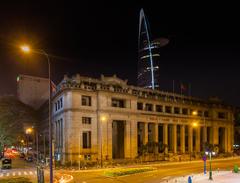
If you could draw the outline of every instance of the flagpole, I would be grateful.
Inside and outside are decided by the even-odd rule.
[[[191,84],[189,82],[189,96],[191,96]]]
[[[180,82],[180,90],[182,96],[182,82]]]
[[[173,94],[175,91],[175,87],[174,89],[175,81],[173,79]]]

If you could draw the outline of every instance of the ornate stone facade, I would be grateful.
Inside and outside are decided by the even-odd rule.
[[[77,75],[69,79],[66,75],[58,86],[56,91],[53,95],[53,117],[52,121],[54,126],[55,153],[59,154],[59,158],[62,162],[77,161],[80,159],[102,160],[111,159],[133,159],[137,157],[142,146],[148,143],[160,143],[166,145],[165,153],[181,154],[185,154],[194,152],[198,153],[203,150],[203,144],[207,143],[219,146],[219,152],[232,152],[233,140],[233,108],[223,104],[216,100],[205,100],[161,91],[146,89],[128,85],[127,82],[120,79],[115,76],[111,77],[105,77],[103,76],[99,79],[94,79]],[[192,115],[193,111],[197,111],[197,115]]]

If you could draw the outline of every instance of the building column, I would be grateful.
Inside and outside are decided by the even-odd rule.
[[[196,151],[197,153],[200,152],[200,132],[201,128],[199,127],[197,127],[196,130],[196,143],[195,141],[196,147]]]
[[[158,143],[158,123],[154,123],[153,136],[153,138],[154,142]]]
[[[207,127],[205,125],[203,128],[203,143],[204,143],[208,142],[207,135]]]
[[[225,153],[228,152],[228,148],[226,147],[228,147],[228,143],[227,138],[228,138],[227,133],[227,129],[228,128],[224,127],[224,138],[223,136],[224,142],[223,141],[224,145],[224,151]]]
[[[181,153],[183,153],[184,155],[185,151],[185,125],[181,125],[180,130],[180,139]]]
[[[227,147],[228,151],[228,152],[232,152],[232,140],[231,127],[229,127],[231,126],[227,127],[227,139],[228,137],[227,142],[228,146],[227,144],[228,149]]]
[[[131,143],[130,145],[131,142],[130,129],[131,131],[130,126],[130,121],[126,121],[125,124],[124,140],[124,158],[130,158],[131,154],[130,156],[130,151],[131,145],[130,147]]]
[[[107,157],[108,153],[108,145],[109,139],[107,138],[108,136],[108,130],[107,126],[109,121],[103,121],[99,122],[101,123],[101,137],[100,137],[102,141],[101,140],[101,144],[100,144],[102,149],[101,152],[102,157],[101,157],[104,161]]]
[[[168,124],[163,124],[163,143],[164,145],[168,145]],[[165,150],[165,153],[168,153],[168,146]]]
[[[175,123],[172,128],[172,137],[173,141],[172,139],[173,147],[173,153],[177,153],[177,126]]]
[[[209,144],[213,144],[213,127],[209,127],[209,140],[208,138]]]
[[[143,143],[145,146],[148,142],[148,123],[144,123],[143,137]]]
[[[189,153],[192,153],[193,151],[193,129],[191,125],[188,125],[188,149]]]
[[[219,143],[219,139],[218,132],[219,128],[216,126],[214,126],[213,129],[213,143],[214,145],[218,145]]]
[[[112,121],[108,121],[107,124],[107,155],[108,159],[112,159]]]
[[[130,154],[131,158],[133,158],[137,157],[138,153],[138,149],[137,140],[138,136],[137,135],[137,122],[132,120],[130,123]]]

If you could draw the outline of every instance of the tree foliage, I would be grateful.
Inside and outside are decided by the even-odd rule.
[[[14,97],[10,96],[0,96],[0,150],[5,145],[9,145],[16,144],[24,134],[25,130],[27,127],[35,125],[37,121],[37,115],[36,113],[31,107],[27,106],[19,101]]]

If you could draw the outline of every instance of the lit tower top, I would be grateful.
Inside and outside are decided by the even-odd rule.
[[[138,76],[137,78],[138,86],[146,88],[157,89],[159,89],[159,60],[160,56],[159,52],[159,48],[169,43],[168,39],[164,38],[155,39],[153,42],[150,33],[150,27],[146,17],[142,8],[140,12],[139,23],[139,27],[138,48]]]

